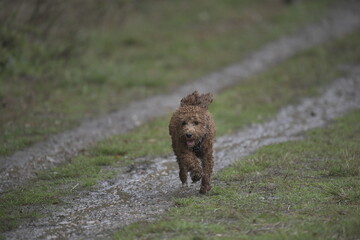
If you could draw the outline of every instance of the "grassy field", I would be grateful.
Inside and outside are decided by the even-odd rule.
[[[253,154],[242,159],[215,175],[215,186],[210,195],[174,199],[175,206],[158,221],[151,223],[138,223],[130,225],[115,234],[114,239],[358,239],[360,235],[360,150],[360,111],[355,111],[323,128],[307,132],[305,140],[272,145],[261,148]]]
[[[266,72],[257,75],[244,81],[238,86],[227,90],[215,96],[215,100],[210,110],[213,114],[218,127],[218,135],[226,134],[252,123],[264,121],[274,115],[280,107],[292,103],[296,103],[301,97],[316,95],[322,86],[334,80],[337,76],[345,74],[338,69],[339,64],[359,63],[360,49],[358,43],[360,39],[360,33],[354,33],[339,40],[328,43],[298,54],[287,61]],[[81,156],[74,158],[68,163],[46,172],[39,173],[39,178],[34,180],[26,186],[8,192],[0,196],[0,230],[5,231],[16,227],[21,221],[38,217],[35,212],[37,207],[61,203],[62,196],[74,194],[73,187],[77,185],[76,191],[93,186],[99,180],[113,177],[114,173],[103,166],[118,166],[130,164],[134,158],[147,155],[154,156],[166,155],[171,153],[167,127],[169,116],[165,116],[143,125],[127,134],[113,137],[100,142],[93,148]],[[226,175],[219,175],[218,181],[222,180]],[[215,188],[214,193],[218,192],[222,188]],[[226,193],[222,196],[226,198]]]
[[[330,7],[335,0],[301,1],[293,5],[285,5],[278,1],[245,0],[241,1],[226,0],[222,1],[181,1],[118,1],[119,5],[109,1],[102,9],[106,14],[97,11],[96,1],[83,1],[81,9],[70,2],[65,2],[59,7],[65,12],[57,12],[48,1],[25,0],[0,4],[0,155],[7,155],[43,139],[47,136],[76,126],[82,119],[97,116],[119,108],[133,100],[173,89],[181,84],[240,60],[256,48],[284,34],[292,32],[300,26],[320,18],[325,10]],[[43,3],[50,13],[25,10],[33,9],[32,3]],[[86,22],[81,15],[92,19]],[[73,9],[80,9],[84,12],[78,13]],[[20,2],[24,5],[19,6],[13,5]],[[121,20],[114,20],[118,14]],[[59,19],[53,16],[66,16]],[[93,17],[103,15],[107,18]],[[29,20],[23,20],[27,15]]]

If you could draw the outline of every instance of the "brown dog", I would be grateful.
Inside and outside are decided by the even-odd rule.
[[[175,112],[170,120],[169,131],[172,141],[172,147],[177,159],[179,166],[179,176],[183,185],[187,184],[187,180],[188,172],[190,172],[190,176],[193,182],[196,182],[202,179],[200,193],[204,194],[210,190],[211,188],[210,180],[213,168],[213,143],[215,135],[215,124],[208,110],[208,105],[212,102],[213,98],[211,93],[201,95],[196,91],[181,100],[180,106]]]

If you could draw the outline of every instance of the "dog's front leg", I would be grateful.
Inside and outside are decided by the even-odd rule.
[[[204,174],[202,178],[200,191],[198,191],[202,194],[206,194],[205,193],[211,190],[211,176],[213,169],[213,164],[214,166],[212,151],[208,152],[210,153],[203,155],[205,156],[201,159],[202,163],[203,171]]]
[[[202,175],[202,171],[197,159],[194,153],[190,151],[186,151],[181,154],[178,159],[179,167],[179,175],[181,182],[182,180],[183,185],[187,183],[188,172],[190,172],[191,177],[193,182],[195,182],[201,179]]]
[[[187,180],[188,176],[189,166],[191,155],[187,152],[182,152],[177,155],[177,160],[179,167],[179,177],[181,181],[183,186],[187,186]]]

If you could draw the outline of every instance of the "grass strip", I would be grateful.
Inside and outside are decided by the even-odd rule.
[[[40,30],[51,21],[42,20],[33,26],[22,25],[22,29],[13,21],[6,21],[10,26],[0,24],[0,37],[5,40],[0,45],[0,135],[0,155],[8,155],[50,135],[76,126],[82,119],[104,114],[124,106],[134,99],[138,100],[147,96],[170,90],[181,84],[240,60],[252,51],[268,42],[292,31],[305,24],[320,18],[325,11],[330,7],[334,0],[302,1],[292,5],[285,5],[278,1],[218,1],[214,0],[185,2],[181,1],[155,1],[143,1],[139,4],[128,1],[131,6],[123,24],[109,21],[100,26],[96,24],[84,27],[79,20],[62,26],[58,30],[67,34],[44,38]],[[82,8],[87,9],[91,3],[84,2]]]
[[[218,127],[218,135],[222,135],[255,122],[261,122],[274,115],[281,106],[298,101],[302,97],[316,95],[320,87],[330,82],[342,73],[337,68],[338,64],[360,62],[359,46],[360,34],[354,33],[340,40],[334,41],[298,54],[287,61],[266,72],[257,75],[242,82],[239,86],[231,88],[216,96],[210,110],[213,114]],[[74,186],[76,191],[92,186],[99,180],[112,177],[114,173],[107,166],[120,166],[132,163],[135,158],[148,155],[155,156],[170,154],[171,152],[167,126],[170,116],[165,116],[143,125],[127,134],[113,137],[98,143],[95,147],[82,155],[73,159],[68,163],[45,172],[39,173],[39,178],[28,185],[16,190],[11,191],[0,196],[0,220],[1,232],[14,228],[21,221],[33,217],[25,213],[24,209],[35,209],[43,204],[60,204],[63,196],[73,194]]]
[[[129,225],[114,235],[113,239],[358,239],[360,235],[359,225],[360,221],[360,191],[359,187],[360,181],[360,111],[357,110],[337,120],[324,128],[310,131],[306,134],[306,139],[301,141],[289,142],[267,146],[260,149],[253,154],[242,159],[215,175],[215,187],[210,195],[174,199],[175,206],[158,221],[151,223],[142,222]]]

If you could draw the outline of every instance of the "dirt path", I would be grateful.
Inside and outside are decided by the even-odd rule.
[[[134,165],[127,169],[119,169],[119,175],[113,180],[99,183],[95,190],[82,193],[78,196],[65,200],[66,205],[41,210],[48,217],[29,223],[25,224],[16,230],[5,235],[9,239],[97,239],[110,236],[113,231],[133,222],[143,220],[150,221],[171,206],[173,197],[191,196],[198,194],[198,184],[183,188],[178,178],[178,171],[176,162],[173,155],[165,158],[145,159],[138,159]],[[319,97],[306,99],[297,105],[287,106],[280,111],[275,118],[262,124],[258,124],[231,135],[223,136],[217,139],[215,146],[216,152],[216,162],[215,171],[222,169],[241,157],[247,155],[262,146],[301,138],[300,133],[310,129],[322,126],[331,120],[353,109],[360,108],[360,66],[351,68],[351,73],[348,77],[336,80],[333,84],[327,87]]]
[[[132,103],[126,108],[102,117],[84,122],[76,129],[52,136],[47,140],[7,157],[0,157],[0,193],[7,189],[23,182],[33,176],[35,171],[49,168],[70,158],[102,139],[115,134],[122,134],[153,118],[166,113],[177,106],[180,98],[196,89],[202,92],[217,92],[242,80],[251,75],[265,70],[298,52],[329,40],[339,37],[360,28],[360,4],[354,2],[341,8],[335,9],[324,19],[318,23],[311,25],[291,36],[284,37],[267,45],[255,52],[247,59],[217,72],[212,73],[194,82],[181,87],[171,94],[153,97],[143,101]]]

